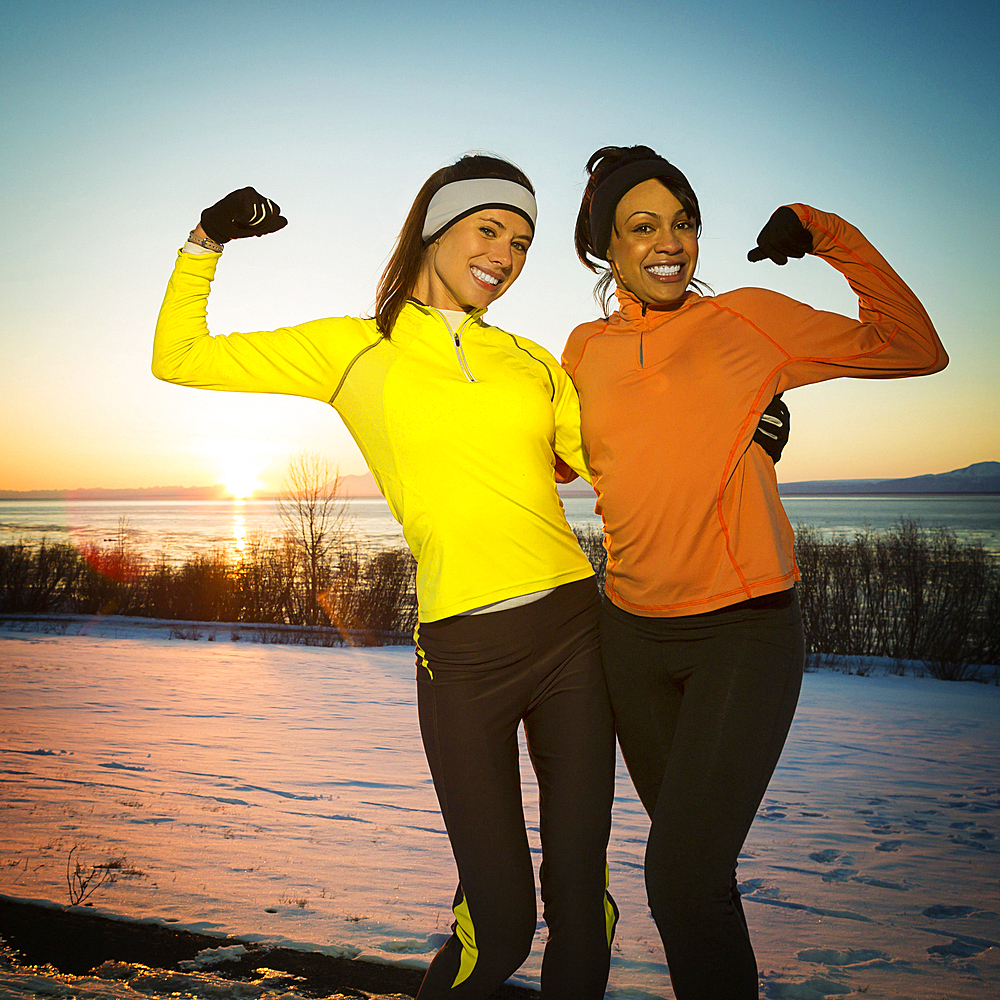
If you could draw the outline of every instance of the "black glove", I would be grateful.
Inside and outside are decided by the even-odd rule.
[[[273,233],[287,225],[287,220],[281,216],[279,206],[260,195],[253,187],[246,187],[232,192],[216,203],[203,211],[200,221],[203,229],[210,239],[223,245],[230,240]]]
[[[752,440],[762,446],[775,464],[780,460],[781,454],[788,440],[790,429],[790,412],[781,399],[781,394],[777,394],[772,400],[763,413]]]
[[[789,257],[800,258],[814,250],[812,237],[791,208],[784,206],[777,209],[757,236],[757,246],[746,254],[748,261],[755,262],[768,258],[778,265],[785,265]]]

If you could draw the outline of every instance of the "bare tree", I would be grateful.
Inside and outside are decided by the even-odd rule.
[[[322,594],[329,588],[333,573],[333,556],[346,541],[352,526],[342,494],[342,479],[337,468],[326,457],[314,452],[300,452],[291,460],[282,492],[278,501],[278,512],[288,540],[295,553],[304,593],[303,619],[309,624],[320,624],[323,620]]]

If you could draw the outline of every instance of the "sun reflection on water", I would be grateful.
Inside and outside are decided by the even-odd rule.
[[[233,514],[233,533],[234,545],[237,552],[241,558],[246,552],[248,543],[247,538],[246,518],[243,514],[239,512],[238,508],[245,506],[245,502],[242,498],[232,501],[236,509]]]

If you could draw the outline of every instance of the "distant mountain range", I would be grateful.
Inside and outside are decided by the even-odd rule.
[[[948,472],[898,479],[826,480],[778,484],[782,496],[827,495],[917,494],[1000,494],[1000,462],[986,461]],[[110,489],[102,488],[49,491],[0,491],[0,500],[43,500],[64,499],[87,500],[228,500],[230,495],[222,484],[207,487],[153,487],[134,489]],[[359,475],[347,475],[342,478],[343,492],[346,497],[375,497],[380,495],[370,473]],[[559,488],[562,496],[593,496],[592,491],[578,480]],[[265,494],[257,493],[255,499],[265,498]]]
[[[977,463],[961,469],[939,474],[934,474],[898,479],[881,479],[814,481],[779,484],[779,494],[787,496],[801,495],[834,494],[862,495],[873,494],[969,494],[1000,493],[1000,462],[989,461]]]

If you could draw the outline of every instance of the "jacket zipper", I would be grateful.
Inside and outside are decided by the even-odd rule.
[[[476,383],[477,379],[472,374],[464,355],[460,339],[460,333],[465,325],[466,320],[459,329],[453,333],[453,339],[457,358],[460,366],[463,372],[470,383]]]
[[[643,349],[643,341],[644,331],[640,330],[639,353],[639,362],[640,368],[644,368]],[[642,307],[642,317],[645,318],[648,304],[643,300]]]
[[[465,358],[461,343],[460,337],[462,331],[468,323],[469,319],[464,320],[457,331],[452,331],[450,325],[447,320],[438,310],[434,309],[437,314],[448,330],[451,336],[455,350],[457,360],[461,369],[467,380],[471,383],[477,383],[478,381],[473,375]]]

